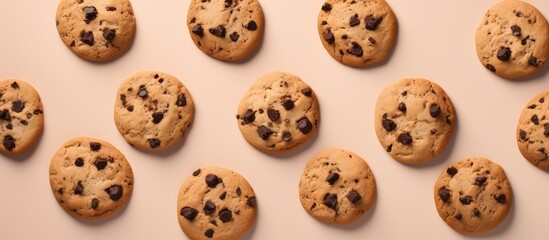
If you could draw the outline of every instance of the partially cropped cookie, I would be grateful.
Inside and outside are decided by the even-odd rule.
[[[440,86],[428,80],[419,78],[406,78],[385,88],[379,95],[377,100],[374,119],[376,135],[383,148],[395,159],[403,163],[414,164],[430,161],[442,153],[445,149],[453,133],[456,119],[456,114],[451,100]]]
[[[262,40],[264,28],[264,17],[262,9],[257,0],[192,0],[189,9],[187,17],[187,25],[192,39],[196,46],[206,54],[214,58],[224,61],[238,61],[247,57],[258,45]]]
[[[441,173],[434,187],[434,200],[439,216],[451,227],[456,231],[467,233],[475,233],[487,231],[495,227],[503,221],[507,215],[512,203],[512,189],[504,171],[499,165],[485,158],[477,157],[473,157],[453,163]]]
[[[299,186],[300,201],[305,211],[318,220],[328,223],[337,224],[347,224],[357,220],[366,214],[376,199],[376,187],[374,175],[366,162],[359,156],[349,151],[334,148],[330,148],[323,151],[317,155],[306,164]]]
[[[309,140],[317,133],[320,117],[320,113],[318,101],[315,93],[312,88],[298,77],[292,74],[281,72],[272,72],[261,77],[248,91],[241,100],[237,112],[237,120],[240,131],[246,140],[253,146],[261,151],[271,153],[277,153],[286,152],[296,148]]]
[[[65,211],[74,216],[85,219],[98,219],[106,217],[126,205],[130,198],[133,188],[133,175],[131,167],[123,154],[107,141],[85,137],[77,137],[66,142],[59,148],[52,158],[49,171],[50,186],[57,201]]]
[[[546,91],[533,98],[525,107],[521,114],[517,125],[516,136],[518,147],[523,156],[534,165],[542,170],[549,171],[549,156],[548,158],[549,148],[549,91]]]
[[[541,12],[529,3],[519,0],[504,0],[496,4],[489,9],[482,20],[476,32],[476,49],[479,60],[488,70],[502,77],[512,79],[526,77],[540,70],[547,61],[549,57],[549,24]]]
[[[124,137],[129,144],[137,148],[147,150],[159,150],[167,148],[175,144],[183,139],[185,133],[190,126],[194,117],[194,103],[190,93],[186,87],[176,78],[166,73],[160,72],[146,71],[148,72],[139,72],[131,76],[120,85],[116,97],[114,111],[114,117],[115,123],[119,131]]]
[[[398,26],[396,17],[389,5],[383,0],[355,0],[351,1],[333,0],[327,0],[322,6],[318,18],[318,30],[321,41],[323,45],[330,55],[336,60],[348,66],[365,66],[374,65],[383,62],[388,58],[394,47],[396,40]]]
[[[37,91],[29,84],[21,80],[15,80],[11,79],[0,81],[0,138],[2,142],[0,148],[0,152],[10,155],[15,155],[24,152],[38,139],[42,132],[44,127],[44,114],[41,99]]]
[[[57,29],[61,38],[64,43],[73,53],[82,58],[94,62],[104,62],[115,58],[127,51],[133,41],[136,29],[136,21],[134,16],[132,7],[129,0],[61,0],[57,9],[56,20]]]
[[[257,201],[256,196],[252,188],[245,178],[235,172],[228,169],[216,167],[207,167],[196,170],[181,186],[178,197],[177,206],[177,215],[180,226],[184,233],[191,239],[238,239],[246,233],[253,225],[255,221],[257,213]]]

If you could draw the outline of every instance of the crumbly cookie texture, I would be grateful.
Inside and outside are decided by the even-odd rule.
[[[176,78],[166,73],[160,72],[147,71],[134,74],[121,84],[118,90],[115,102],[114,113],[114,117],[115,123],[119,131],[124,137],[129,144],[137,148],[147,150],[161,150],[169,147],[182,140],[194,117],[194,103],[190,93],[186,87]]]
[[[130,198],[133,188],[133,175],[132,170],[124,155],[108,142],[94,138],[84,137],[77,137],[66,142],[59,148],[52,158],[49,170],[49,176],[51,189],[57,201],[66,212],[76,217],[86,219],[100,219],[106,217],[126,205]]]
[[[383,0],[350,0],[346,1],[338,0],[327,0],[322,6],[318,18],[318,30],[319,36],[323,45],[330,55],[336,60],[346,65],[359,67],[374,65],[383,62],[388,58],[394,47],[396,41],[398,26],[396,17],[389,5]]]
[[[0,146],[0,152],[9,155],[16,155],[25,152],[39,137],[43,131],[44,125],[44,112],[40,96],[36,90],[29,84],[21,80],[10,79],[0,81],[0,139],[2,143]]]
[[[511,79],[522,78],[533,74],[543,67],[549,58],[549,24],[541,12],[529,3],[519,0],[505,0],[499,2],[489,9],[482,20],[476,32],[476,49],[478,57],[483,66],[490,71],[502,77]]]
[[[542,170],[549,171],[549,159],[548,155],[549,149],[549,121],[548,117],[549,109],[549,91],[545,91],[532,99],[526,106],[522,112],[518,121],[516,132],[517,145],[523,156],[534,165]]]
[[[240,102],[237,112],[237,120],[240,131],[246,140],[253,146],[262,152],[275,153],[287,152],[296,148],[309,140],[317,133],[320,119],[320,113],[318,101],[315,93],[312,88],[295,75],[282,72],[272,72],[261,77],[249,90],[244,96]]]
[[[334,148],[330,148],[323,151],[317,155],[306,164],[299,186],[300,201],[305,211],[315,218],[326,223],[337,224],[346,224],[351,223],[357,220],[367,213],[376,199],[376,187],[374,175],[366,162],[359,156],[349,151]]]
[[[512,192],[510,184],[503,169],[497,164],[485,158],[479,157],[473,157],[453,163],[443,170],[435,184],[434,191],[434,200],[439,215],[450,227],[459,232],[477,233],[487,231],[495,227],[503,221],[507,215],[512,204]]]
[[[197,170],[182,184],[179,192],[177,206],[177,214],[180,226],[184,233],[191,239],[238,239],[246,233],[254,223],[256,218],[258,204],[256,196],[251,186],[242,176],[235,172],[228,169],[216,167],[206,167]]]
[[[119,56],[128,50],[133,41],[136,29],[136,22],[132,7],[129,0],[61,0],[58,7],[56,17],[56,24],[59,35],[64,43],[73,53],[82,58],[94,62],[102,62],[111,60]]]
[[[456,120],[456,113],[450,99],[442,88],[429,80],[418,78],[407,78],[387,87],[380,93],[376,104],[374,124],[377,138],[386,151],[395,159],[403,163],[412,164],[423,163],[431,160],[440,155],[445,149],[452,135]]]
[[[192,0],[188,11],[187,20],[188,29],[191,37],[196,46],[206,54],[216,59],[229,62],[242,60],[249,56],[262,40],[264,28],[264,17],[262,9],[258,1],[254,0]]]

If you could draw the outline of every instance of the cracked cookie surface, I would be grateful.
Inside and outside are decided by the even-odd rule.
[[[518,0],[504,0],[494,5],[488,10],[477,29],[476,34],[476,49],[479,60],[485,68],[499,76],[512,79],[526,77],[538,71],[547,62],[549,55],[549,24],[541,12],[529,3]]]
[[[377,100],[374,117],[375,129],[378,140],[384,148],[394,159],[407,164],[415,164],[430,161],[442,153],[446,147],[452,135],[456,120],[456,114],[452,102],[441,87],[429,80],[418,78],[406,78],[385,88],[380,94]]]
[[[131,167],[122,153],[109,143],[102,140],[86,137],[78,137],[65,142],[57,151],[52,158],[49,171],[50,186],[55,198],[64,210],[73,216],[86,219],[98,219],[106,217],[126,205],[131,196],[133,188],[133,175]]]
[[[181,184],[177,202],[177,215],[180,226],[184,233],[191,239],[238,239],[243,235],[251,228],[255,221],[257,213],[257,201],[256,196],[252,188],[245,178],[235,172],[228,169],[216,167],[206,167],[197,170]]]
[[[123,82],[119,88],[116,97],[114,111],[114,117],[115,123],[119,131],[124,137],[129,144],[137,148],[147,150],[161,150],[169,147],[182,140],[194,117],[194,103],[190,93],[186,87],[176,78],[166,73],[149,71],[145,71],[136,73]]]
[[[191,37],[196,46],[207,55],[222,61],[238,61],[243,59],[249,55],[258,45],[262,40],[264,28],[264,17],[262,9],[257,0],[192,0],[188,11],[187,20],[188,29]]]
[[[322,6],[318,18],[318,30],[319,36],[323,45],[330,55],[336,60],[348,66],[366,66],[378,64],[386,60],[392,51],[395,45],[398,26],[396,17],[387,3],[383,0],[327,0]]]
[[[523,156],[534,165],[542,170],[549,171],[549,158],[548,160],[549,145],[549,91],[546,91],[533,98],[526,106],[522,112],[517,125],[516,134],[517,144],[520,151]]]
[[[357,220],[367,213],[376,199],[376,187],[374,175],[366,162],[359,156],[349,151],[334,148],[330,148],[323,151],[310,160],[306,165],[300,181],[299,188],[300,201],[305,211],[318,220],[328,223],[337,224],[347,224]]]
[[[298,77],[292,74],[281,72],[273,72],[260,77],[248,91],[241,100],[237,110],[237,120],[240,131],[246,140],[257,149],[264,152],[275,153],[286,152],[296,148],[309,140],[317,133],[320,119],[320,113],[318,101],[315,93],[310,86],[309,86]]]
[[[133,40],[136,29],[136,22],[131,4],[129,0],[61,0],[58,7],[56,17],[56,24],[59,35],[64,43],[73,53],[82,58],[94,62],[104,62],[115,58],[127,51]]]
[[[477,157],[473,157],[453,163],[447,168],[443,170],[435,184],[434,189],[434,200],[439,215],[450,227],[459,232],[467,232],[474,233],[487,231],[499,225],[506,217],[512,204],[512,191],[511,186],[503,169],[497,164],[485,158]]]
[[[8,79],[0,81],[0,139],[2,143],[0,146],[0,152],[10,155],[16,155],[25,152],[39,137],[43,131],[44,125],[44,114],[41,99],[37,91],[29,84],[21,80]]]

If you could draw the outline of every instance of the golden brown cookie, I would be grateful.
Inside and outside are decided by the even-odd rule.
[[[533,98],[526,106],[523,110],[519,118],[516,131],[517,144],[520,151],[523,156],[534,165],[542,170],[549,171],[549,159],[548,155],[549,149],[549,91],[546,91]]]

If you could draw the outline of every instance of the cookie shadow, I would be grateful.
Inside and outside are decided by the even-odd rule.
[[[77,217],[71,214],[68,214],[79,223],[89,226],[95,227],[99,227],[112,221],[113,221],[121,216],[126,210],[131,203],[132,202],[132,198],[130,195],[130,200],[129,198],[128,203],[123,206],[119,209],[114,212],[110,215],[104,218],[99,219],[95,220],[91,219],[85,219]]]
[[[510,193],[513,195],[513,202],[508,214],[504,220],[504,221],[494,228],[486,232],[478,233],[460,233],[462,236],[470,238],[485,238],[496,239],[505,235],[505,234],[509,229],[513,222],[515,217],[515,209],[518,204],[516,204],[516,199],[514,195],[514,193]]]
[[[2,153],[0,153],[0,155],[4,155],[5,156],[9,159],[13,160],[13,162],[21,163],[25,162],[32,157],[38,148],[39,145],[43,138],[44,133],[46,128],[44,126],[44,128],[35,141],[29,148],[22,153],[17,155],[10,155]]]
[[[376,196],[376,199],[366,214],[356,221],[349,224],[331,224],[323,222],[320,223],[324,225],[332,228],[339,229],[346,231],[352,231],[360,229],[370,221],[373,217],[375,213],[378,200]],[[377,191],[377,187],[376,190]],[[377,192],[376,193],[377,196]]]
[[[500,77],[510,82],[514,83],[518,83],[534,81],[540,81],[544,80],[544,76],[545,78],[549,73],[549,64],[545,64],[543,67],[533,74],[532,75],[520,78],[512,79],[514,78],[510,78]]]

